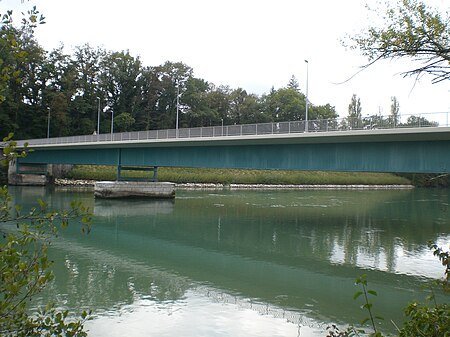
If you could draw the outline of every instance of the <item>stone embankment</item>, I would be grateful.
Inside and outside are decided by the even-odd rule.
[[[284,185],[280,184],[276,185],[264,184],[228,184],[230,185],[207,183],[184,183],[182,184],[176,184],[174,188],[185,190],[221,190],[225,189],[234,190],[249,190],[254,189],[277,190],[293,190],[320,189],[324,190],[349,189],[370,189],[374,190],[389,189],[411,189],[415,187],[411,185]],[[83,180],[61,179],[55,179],[55,185],[60,186],[94,187],[95,181],[93,180]]]
[[[61,178],[57,178],[54,180],[54,184],[57,186],[70,186],[89,187],[94,187],[95,183],[95,180],[81,180],[71,179]]]

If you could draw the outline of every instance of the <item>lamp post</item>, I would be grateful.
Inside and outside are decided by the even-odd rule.
[[[47,138],[50,138],[50,125],[51,111],[51,107],[49,107],[48,110],[48,118],[47,133]]]
[[[114,120],[114,111],[112,108],[111,113],[112,117],[111,122],[111,140],[113,140],[113,139],[112,136],[113,138],[114,124],[113,126]]]
[[[177,90],[176,107],[176,138],[178,138],[179,134],[179,100],[180,93],[179,92],[179,80],[177,80]]]
[[[100,134],[100,97],[97,97],[98,105],[98,111],[97,126],[97,134]]]
[[[309,103],[308,94],[308,87],[309,69],[309,64],[308,60],[305,60],[307,70],[306,79],[306,107],[305,118],[306,122],[305,127],[305,132],[308,132],[308,107]]]

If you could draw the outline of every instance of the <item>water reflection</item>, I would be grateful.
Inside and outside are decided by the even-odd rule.
[[[195,192],[179,192],[175,201],[112,201],[94,200],[91,193],[58,191],[52,193],[18,188],[13,191],[16,201],[27,205],[39,194],[57,208],[65,208],[74,197],[88,204],[95,212],[95,225],[90,236],[81,236],[76,226],[71,226],[53,246],[52,256],[56,262],[56,279],[46,295],[69,307],[93,308],[99,316],[90,327],[100,335],[102,324],[126,315],[129,323],[144,312],[152,319],[161,320],[178,315],[173,312],[196,312],[212,325],[201,323],[203,328],[217,331],[208,335],[221,335],[217,317],[253,314],[264,315],[267,330],[271,330],[272,319],[289,323],[289,336],[298,333],[298,327],[309,329],[306,335],[311,335],[326,322],[358,322],[363,315],[352,299],[354,278],[364,273],[368,275],[372,287],[380,294],[374,304],[381,314],[398,322],[402,319],[401,309],[408,301],[420,296],[422,284],[428,279],[443,276],[442,268],[425,247],[428,240],[450,242],[449,192],[441,190],[361,191]],[[177,330],[167,330],[167,325],[160,335],[174,335]],[[201,333],[194,329],[192,335]]]
[[[146,217],[158,214],[169,214],[173,212],[175,202],[173,199],[151,200],[151,201],[139,199],[133,200],[120,200],[96,199],[94,206],[94,215],[98,217],[105,217],[112,218],[119,217],[123,218],[134,217]]]

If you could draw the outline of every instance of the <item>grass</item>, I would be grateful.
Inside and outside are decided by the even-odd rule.
[[[233,184],[280,184],[285,185],[290,184],[333,185],[383,185],[410,184],[409,180],[394,174],[384,173],[340,172],[306,171],[268,170],[215,169],[195,168],[178,168],[160,167],[158,170],[158,180],[179,183],[210,183]],[[78,165],[68,174],[68,178],[77,179],[102,180],[116,180],[117,172],[117,168],[112,166],[98,166]],[[140,177],[150,176],[153,172],[131,171],[126,172],[122,171],[122,175],[135,178]]]

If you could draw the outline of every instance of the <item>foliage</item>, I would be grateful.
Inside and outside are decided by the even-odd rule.
[[[242,184],[283,184],[281,185],[294,184],[329,185],[329,184],[344,185],[355,185],[359,184],[370,185],[394,185],[409,184],[408,180],[391,174],[383,173],[334,172],[267,170],[216,169],[188,168],[180,168],[160,167],[158,170],[158,178],[162,181],[170,181],[176,183],[216,183],[227,184],[231,183]],[[68,173],[68,177],[74,179],[99,180],[113,180],[117,177],[116,167],[108,166],[99,166],[77,165]],[[127,174],[134,178],[144,177],[142,173],[137,171],[131,171]]]
[[[399,123],[400,117],[399,115],[400,105],[396,97],[394,96],[392,97],[391,98],[391,103],[390,110],[391,120],[393,125],[392,126],[396,127]]]
[[[450,335],[450,305],[446,304],[439,304],[431,306],[414,302],[409,304],[405,309],[405,313],[408,318],[399,333],[400,337],[420,336],[435,337],[445,337]]]
[[[411,115],[413,116],[409,116],[406,122],[407,123],[401,123],[400,122],[399,127],[405,126],[412,127],[422,127],[427,126],[434,127],[438,126],[438,123],[436,122],[430,121],[423,117],[419,116]]]
[[[423,336],[430,337],[443,337],[450,336],[450,303],[437,303],[433,289],[430,285],[431,294],[428,298],[429,302],[423,303],[413,302],[407,305],[404,312],[407,319],[400,329],[393,322],[397,329],[399,337]],[[377,296],[376,292],[367,288],[368,284],[365,274],[356,279],[356,284],[361,286],[362,290],[355,293],[354,300],[364,295],[364,300],[361,308],[367,311],[368,315],[361,323],[363,325],[369,321],[373,332],[369,333],[362,329],[357,329],[351,326],[341,330],[337,325],[333,324],[327,328],[328,332],[327,337],[339,337],[362,336],[380,337],[385,336],[377,329],[376,320],[383,320],[383,317],[373,315],[373,305],[369,299],[369,295]],[[450,252],[446,251],[434,243],[430,242],[429,247],[438,258],[445,268],[445,276],[442,280],[438,282],[446,293],[450,292]]]
[[[4,136],[13,131],[17,139],[45,138],[47,134],[47,123],[50,122],[50,133],[51,137],[72,135],[91,134],[97,129],[98,114],[100,109],[100,133],[110,132],[111,120],[114,115],[115,131],[127,130],[135,131],[176,128],[177,96],[179,103],[179,127],[197,127],[223,124],[228,125],[305,119],[305,96],[300,90],[296,79],[292,77],[286,86],[272,91],[266,95],[258,96],[243,89],[214,84],[201,78],[195,77],[193,69],[182,62],[168,62],[155,66],[146,66],[128,51],[110,51],[85,44],[74,48],[72,54],[66,54],[62,45],[48,52],[40,47],[33,34],[25,34],[26,27],[15,28],[11,19],[0,31],[1,35],[0,43],[5,43],[4,36],[8,33],[15,46],[0,47],[0,70],[6,75],[0,78],[0,93],[5,101],[0,106],[0,136]],[[329,104],[321,105],[310,104],[310,119],[323,118],[335,118],[337,114],[334,107]]]
[[[50,269],[51,262],[46,255],[51,238],[58,234],[57,226],[65,227],[71,218],[81,218],[83,231],[89,231],[90,213],[81,204],[73,203],[70,211],[59,212],[49,209],[47,204],[39,199],[37,207],[23,212],[19,204],[12,207],[11,198],[6,187],[1,187],[0,192],[0,295],[0,335],[8,336],[84,336],[83,323],[88,317],[88,313],[83,313],[78,321],[70,317],[68,311],[56,309],[55,304],[50,304],[36,313],[29,312],[29,303],[52,279],[53,275]],[[0,162],[1,166],[5,166],[11,161],[26,155],[27,149],[18,151],[16,142],[12,140],[13,134],[8,130],[19,130],[22,126],[32,134],[34,128],[42,122],[42,115],[38,114],[40,102],[44,97],[46,79],[45,64],[42,50],[35,42],[33,36],[34,28],[45,20],[34,7],[24,17],[19,28],[13,27],[12,10],[1,16],[0,42],[0,134],[8,134],[0,145],[2,155]]]
[[[55,304],[50,303],[36,313],[31,313],[28,307],[34,296],[41,292],[52,279],[53,275],[50,269],[52,262],[48,259],[47,252],[52,238],[58,235],[58,227],[66,227],[71,219],[81,219],[81,232],[89,232],[91,216],[90,212],[81,203],[73,202],[70,211],[52,211],[44,201],[38,199],[38,205],[30,210],[23,211],[20,205],[12,206],[11,196],[8,192],[7,187],[1,187],[0,192],[0,231],[1,235],[0,244],[0,292],[2,296],[0,300],[0,335],[5,336],[87,336],[83,329],[83,325],[89,314],[83,311],[80,319],[76,320],[70,317],[68,311],[56,309]],[[3,166],[18,156],[24,156],[25,152],[17,153],[15,148],[16,144],[11,140],[12,134],[5,138],[1,146],[5,155],[0,162]]]
[[[358,129],[362,128],[362,108],[360,98],[355,94],[352,95],[351,101],[348,107],[348,126],[352,129]]]
[[[399,337],[420,336],[435,337],[450,336],[450,303],[437,303],[434,294],[433,289],[430,287],[432,291],[431,296],[427,297],[431,304],[412,302],[405,309],[405,314],[408,319],[402,328],[399,333]],[[437,244],[430,242],[429,247],[445,268],[444,278],[436,283],[441,286],[444,292],[449,293],[450,291],[450,253],[437,245]]]
[[[449,12],[442,14],[435,9],[429,7],[421,0],[398,0],[394,1],[386,1],[386,10],[379,27],[370,25],[365,32],[351,38],[351,47],[360,49],[363,55],[368,57],[370,63],[366,67],[382,59],[406,58],[415,61],[418,65],[403,73],[404,76],[414,76],[418,77],[424,74],[432,75],[432,82],[436,83],[450,79],[450,21]],[[379,17],[384,10],[374,9],[375,16]]]
[[[433,255],[438,257],[439,260],[445,268],[445,270],[444,275],[445,275],[444,279],[440,282],[445,292],[450,292],[450,253],[449,251],[445,251],[440,247],[436,244],[432,242],[429,242],[429,248],[433,251]]]
[[[377,296],[377,292],[368,288],[367,275],[364,274],[356,279],[356,285],[360,284],[363,290],[356,292],[353,298],[356,299],[362,295],[364,295],[364,303],[362,306],[362,308],[367,310],[369,316],[363,319],[360,324],[364,325],[366,322],[370,321],[372,327],[377,337],[378,333],[376,325],[376,320],[383,320],[384,318],[380,316],[375,316],[372,309],[373,305],[369,300],[369,295],[373,296]]]
[[[130,131],[132,126],[135,122],[135,120],[131,115],[130,113],[124,112],[123,112],[114,119],[114,129],[118,132],[123,132]]]
[[[23,18],[21,21],[21,25],[18,29],[13,27],[13,14],[11,10],[2,15],[0,21],[1,24],[0,31],[0,103],[5,100],[5,91],[7,87],[7,82],[12,81],[21,81],[21,74],[15,67],[15,61],[23,62],[27,56],[27,52],[21,48],[21,41],[25,41],[31,37],[37,25],[45,23],[45,18],[37,11],[36,7],[34,7],[26,13],[28,14],[23,14]]]

